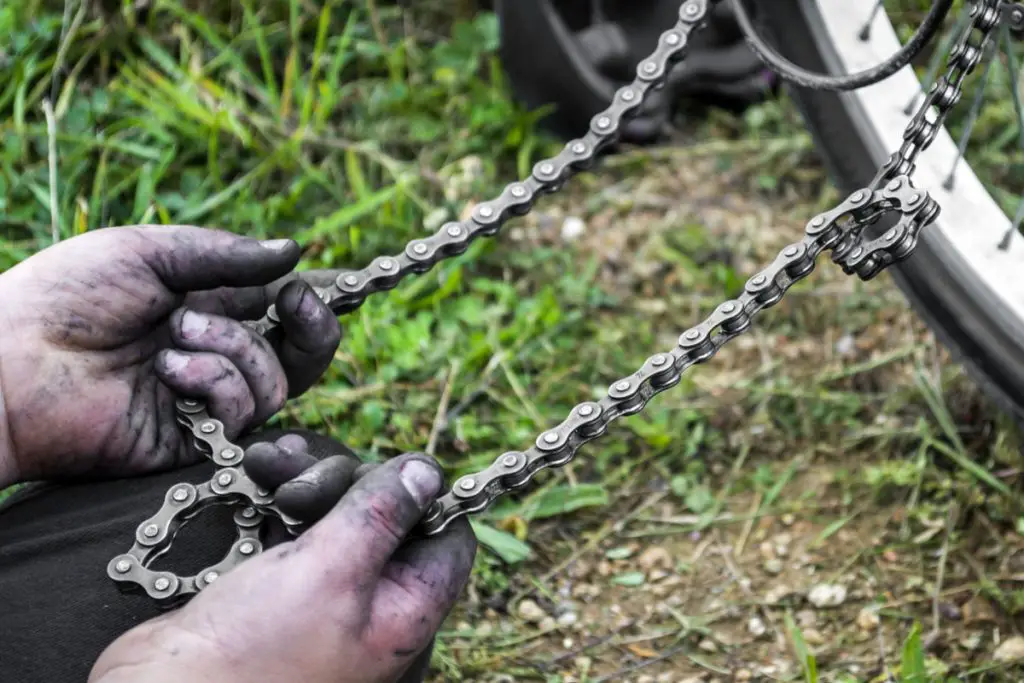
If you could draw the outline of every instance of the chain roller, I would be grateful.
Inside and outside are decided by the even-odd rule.
[[[947,74],[934,85],[904,134],[904,145],[887,160],[869,186],[851,193],[840,205],[808,220],[802,239],[784,247],[770,265],[748,279],[739,297],[722,303],[699,324],[681,333],[675,348],[650,356],[639,370],[612,383],[601,400],[579,403],[560,424],[541,434],[527,451],[506,451],[484,470],[462,477],[429,508],[418,529],[425,536],[440,533],[457,518],[484,510],[502,495],[526,486],[540,470],[564,465],[573,459],[580,447],[604,434],[615,418],[640,412],[654,396],[678,384],[686,368],[710,360],[726,342],[748,330],[757,314],[779,302],[787,290],[814,271],[817,259],[826,249],[844,272],[867,281],[913,252],[922,230],[935,220],[941,208],[925,191],[915,188],[911,178],[918,155],[930,145],[949,110],[959,102],[963,80],[976,67],[1001,17],[1001,0],[975,0],[970,26],[949,56]],[[110,560],[107,575],[126,591],[142,591],[162,605],[176,605],[240,563],[262,551],[259,531],[266,517],[278,517],[294,536],[303,528],[276,508],[269,492],[256,487],[241,467],[244,451],[224,437],[223,424],[210,415],[204,403],[183,398],[176,405],[178,422],[191,433],[194,446],[218,467],[209,481],[200,485],[178,484],[170,489],[159,512],[139,526],[131,550]],[[681,5],[675,26],[661,34],[656,50],[638,65],[634,82],[617,90],[611,104],[593,117],[586,135],[567,143],[557,156],[537,162],[528,178],[507,185],[498,197],[477,205],[467,220],[445,223],[434,235],[411,241],[399,255],[378,257],[361,270],[341,271],[333,284],[317,292],[337,315],[356,310],[371,293],[393,289],[407,275],[427,272],[440,261],[464,252],[475,238],[495,235],[509,218],[527,214],[540,196],[558,191],[571,176],[592,168],[600,151],[617,140],[622,123],[640,108],[649,92],[663,87],[670,69],[684,57],[690,36],[706,22],[710,0],[687,0]],[[151,570],[148,565],[167,550],[182,525],[214,503],[237,506],[234,520],[240,534],[223,561],[189,578]],[[867,239],[862,234],[866,227],[887,215],[897,217],[895,225],[878,237]],[[249,323],[261,334],[271,334],[280,322],[274,305],[261,320]]]

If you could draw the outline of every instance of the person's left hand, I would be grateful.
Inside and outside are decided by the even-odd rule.
[[[106,228],[73,238],[41,251],[0,276],[0,418],[0,473],[0,486],[26,480],[135,475],[186,464],[197,457],[175,420],[174,402],[179,396],[206,400],[212,416],[223,422],[229,440],[266,421],[290,398],[307,390],[327,368],[340,341],[340,326],[335,316],[303,280],[281,281],[299,262],[300,248],[291,239],[262,242],[226,232],[186,226]],[[263,317],[270,303],[276,303],[284,338],[277,348],[238,321]]]

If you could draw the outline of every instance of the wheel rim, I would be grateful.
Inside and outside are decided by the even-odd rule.
[[[999,245],[1013,224],[964,158],[960,156],[956,141],[943,126],[931,146],[920,155],[914,178],[915,185],[931,194],[940,204],[943,212],[922,238],[938,249],[951,254],[950,265],[976,286],[985,290],[986,298],[1019,321],[1024,320],[1024,278],[1017,275],[1024,265],[1024,237],[1014,234],[1005,249]],[[824,34],[818,40],[831,45],[837,64],[833,65],[837,72],[853,72],[880,63],[899,49],[901,44],[886,11],[875,12],[866,39],[859,33],[874,11],[874,3],[853,3],[848,0],[801,0],[806,11],[816,13]],[[903,143],[902,135],[924,95],[919,78],[909,65],[881,82],[841,95],[860,111],[861,138],[868,142],[874,161],[880,164]],[[904,113],[914,93],[919,93],[910,114]],[[952,170],[953,189],[943,187]],[[958,106],[969,106],[968,96]]]

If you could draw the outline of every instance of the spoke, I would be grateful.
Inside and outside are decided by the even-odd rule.
[[[965,128],[961,136],[958,146],[958,153],[942,186],[947,190],[952,190],[955,184],[955,172],[964,154],[978,116],[982,108],[993,64],[997,61],[994,50],[988,50],[984,70],[981,77],[981,83],[970,108]]]
[[[942,43],[941,48],[936,50],[930,58],[928,69],[922,85],[922,91],[926,91],[933,85],[943,63],[944,57],[958,36],[962,34],[964,28],[970,19],[969,4],[965,4],[957,18],[953,30],[948,33]],[[914,94],[904,109],[903,113],[908,116],[913,113],[921,93],[919,92]]]
[[[1019,88],[1020,67],[1015,56],[1009,25],[1004,22],[1000,29],[1001,44],[1007,57],[1010,74],[1009,84],[1018,126],[1018,147],[1024,151],[1024,108],[1021,103]],[[1024,195],[1018,203],[1018,207],[1012,224],[998,245],[1001,250],[1007,250],[1013,235],[1018,232],[1024,216]]]
[[[876,4],[867,20],[857,35],[861,41],[867,41],[870,37],[871,26],[879,12],[884,6],[884,0],[877,0]]]

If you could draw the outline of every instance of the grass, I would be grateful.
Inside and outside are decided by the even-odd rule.
[[[947,681],[1020,680],[1012,667],[991,662],[991,654],[1021,626],[1019,456],[1016,431],[983,400],[907,308],[887,276],[863,285],[824,265],[742,339],[581,453],[580,459],[473,519],[482,546],[471,587],[442,635],[434,663],[438,680],[483,680],[488,676],[555,681],[645,680],[644,676],[736,677],[761,667],[769,680]],[[537,131],[538,117],[514,105],[496,57],[495,17],[436,1],[404,10],[379,2],[105,3],[80,14],[78,5],[12,0],[0,7],[0,121],[0,267],[7,268],[58,239],[108,225],[175,222],[221,227],[257,236],[293,236],[305,246],[302,268],[359,266],[456,216],[561,145]],[[625,151],[468,253],[369,301],[343,320],[345,340],[326,378],[278,418],[329,432],[372,460],[429,447],[453,478],[528,444],[579,401],[594,398],[741,287],[747,275],[798,234],[807,218],[837,201],[790,103],[782,98],[735,117],[715,112],[689,126],[695,143],[680,149]],[[774,599],[786,585],[841,582],[852,595],[839,609],[812,611],[798,595]],[[1006,104],[979,125],[976,151],[991,169],[1003,169]],[[877,608],[881,625],[864,640],[859,611]],[[961,615],[980,604],[995,615],[977,624]],[[527,620],[522,601],[532,600],[551,620]],[[582,236],[561,235],[566,218],[583,219]],[[754,617],[763,621],[769,635],[752,637]]]

